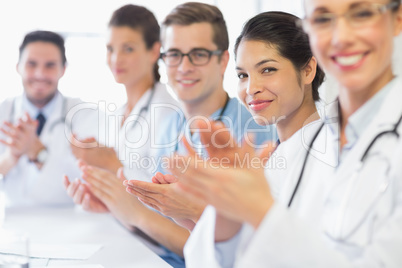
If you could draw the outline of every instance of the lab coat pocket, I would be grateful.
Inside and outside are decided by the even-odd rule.
[[[389,161],[384,157],[372,155],[365,160],[364,165],[358,168],[348,176],[342,176],[343,180],[335,186],[333,191],[330,193],[325,205],[324,226],[325,231],[330,238],[339,241],[345,241],[351,245],[362,246],[366,245],[370,242],[373,231],[383,218],[390,213],[392,198],[387,192],[389,184],[388,174],[390,167]]]

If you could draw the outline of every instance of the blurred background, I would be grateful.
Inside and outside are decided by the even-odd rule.
[[[110,0],[14,0],[12,1],[0,1],[0,32],[2,36],[0,43],[0,76],[1,80],[0,101],[22,93],[22,87],[20,78],[16,71],[16,65],[18,58],[18,48],[25,34],[33,30],[49,30],[58,32],[65,36],[68,65],[65,75],[60,81],[59,88],[62,93],[69,96],[79,97],[86,101],[97,103],[101,101],[122,105],[125,98],[123,87],[115,82],[106,64],[106,52],[105,37],[108,21],[113,11],[123,5],[130,3],[144,6],[151,10],[160,22],[177,5],[188,1],[174,0],[140,0],[136,1]],[[301,0],[213,0],[209,1],[198,1],[218,6],[223,13],[229,30],[231,59],[225,75],[225,88],[231,96],[236,96],[237,84],[237,79],[234,67],[233,44],[244,22],[253,16],[264,11],[277,10],[289,12],[300,17],[303,13]],[[395,69],[398,74],[402,76],[402,37],[400,36],[396,42]],[[321,95],[324,101],[328,102],[337,94],[329,78],[327,82],[322,88]],[[166,78],[163,63],[160,63],[160,70],[162,81],[166,83]]]

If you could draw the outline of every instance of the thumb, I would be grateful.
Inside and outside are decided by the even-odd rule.
[[[125,168],[121,167],[117,170],[117,177],[123,180],[127,180],[126,179],[124,175],[124,169]]]
[[[84,160],[80,159],[78,159],[77,163],[79,168],[82,170],[84,167],[88,166],[88,165]]]

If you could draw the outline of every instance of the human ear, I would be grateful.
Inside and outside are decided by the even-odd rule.
[[[220,57],[221,71],[221,72],[223,76],[225,72],[229,61],[230,55],[229,57],[229,53],[226,49],[225,51],[223,51]]]
[[[305,67],[303,70],[303,81],[305,85],[311,84],[313,81],[315,77],[317,68],[317,61],[315,57],[313,55],[309,62]]]
[[[396,25],[395,29],[394,36],[398,36],[401,33],[402,29],[402,5],[400,5],[398,10],[396,11],[395,18]]]
[[[155,62],[159,59],[161,47],[161,43],[159,42],[155,42],[152,47],[151,50],[152,56],[152,60]]]
[[[17,73],[21,74],[19,68],[19,61],[16,65],[16,69]]]

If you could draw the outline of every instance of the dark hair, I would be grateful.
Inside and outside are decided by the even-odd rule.
[[[144,7],[130,4],[125,5],[114,11],[108,25],[110,27],[120,27],[125,26],[129,27],[134,30],[141,32],[147,49],[151,49],[156,42],[160,42],[160,27],[153,13]],[[155,81],[160,81],[159,67],[156,61],[154,65],[154,77]]]
[[[235,44],[234,51],[236,56],[239,45],[242,40],[253,40],[265,42],[277,49],[278,53],[283,57],[291,61],[296,70],[301,70],[307,66],[313,56],[310,48],[308,36],[300,27],[296,26],[297,17],[288,13],[280,12],[264,12],[253,17],[244,25],[241,33],[237,39]],[[316,74],[312,84],[312,94],[314,101],[319,100],[318,88],[323,82],[325,74],[317,64]]]
[[[46,42],[51,43],[58,47],[60,51],[63,66],[65,66],[67,62],[66,56],[65,53],[64,38],[60,35],[54,32],[48,31],[34,31],[25,35],[25,36],[22,43],[19,48],[19,59],[20,59],[23,52],[23,51],[28,44],[35,42]]]
[[[390,2],[394,2],[398,4],[393,10],[393,11],[397,11],[401,3],[401,0],[393,0]]]
[[[169,25],[179,25],[186,26],[190,25],[194,23],[200,23],[205,22],[211,24],[213,31],[213,42],[217,45],[218,49],[224,51],[228,49],[229,43],[229,39],[225,20],[220,10],[215,6],[202,3],[194,2],[188,2],[178,6],[171,11],[164,20],[162,24],[162,33]]]

